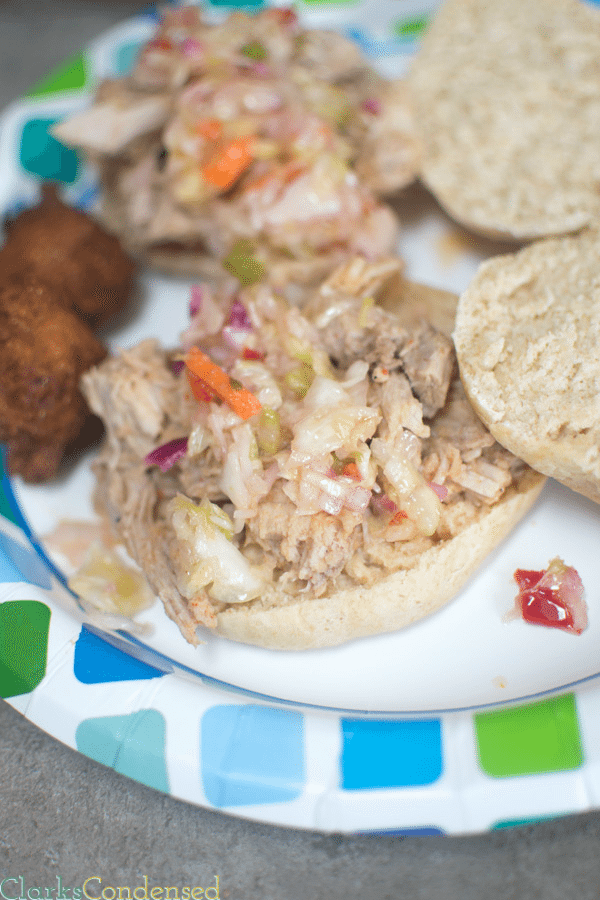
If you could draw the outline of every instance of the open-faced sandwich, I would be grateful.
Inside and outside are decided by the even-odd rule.
[[[497,443],[472,410],[459,381],[447,323],[453,319],[453,296],[405,282],[396,258],[369,262],[358,256],[340,267],[307,297],[303,311],[287,304],[267,283],[215,295],[206,285],[195,290],[196,315],[178,348],[166,349],[149,339],[103,362],[82,378],[87,402],[106,424],[106,442],[96,465],[96,502],[188,641],[198,644],[203,626],[229,638],[266,647],[293,650],[334,645],[362,636],[397,630],[436,610],[452,598],[485,557],[514,526],[536,498],[545,480]]]
[[[399,223],[389,207],[378,199],[414,181],[419,153],[405,83],[383,79],[368,64],[354,43],[336,33],[303,27],[292,9],[267,8],[251,16],[238,11],[217,24],[205,22],[196,6],[166,9],[156,32],[144,46],[130,75],[102,83],[91,106],[55,126],[54,133],[63,143],[81,149],[97,164],[101,183],[103,221],[137,257],[163,270],[196,277],[211,275],[220,262],[248,282],[259,280],[266,266],[272,283],[319,281],[352,252],[374,256],[394,251]]]

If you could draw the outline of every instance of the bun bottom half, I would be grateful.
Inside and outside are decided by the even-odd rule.
[[[289,601],[283,605],[262,609],[251,606],[230,607],[218,615],[215,633],[229,639],[270,649],[294,651],[332,647],[358,638],[397,631],[431,614],[447,604],[454,598],[487,557],[506,537],[534,504],[546,481],[544,476],[527,469],[515,486],[509,489],[495,506],[481,508],[478,517],[454,537],[436,544],[417,556],[411,568],[392,572],[373,586],[343,589],[328,597]]]

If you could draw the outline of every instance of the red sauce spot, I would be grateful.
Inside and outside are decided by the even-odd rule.
[[[519,593],[516,599],[516,607],[526,622],[569,631],[579,634],[584,630],[587,624],[587,615],[583,595],[583,586],[576,570],[567,566],[560,559],[553,559],[546,570],[538,571],[519,569],[515,571],[514,576],[519,588]]]
[[[265,354],[258,351],[252,348],[244,347],[242,353],[242,358],[245,360],[262,360],[265,358]]]
[[[515,577],[520,589],[520,595],[519,599],[524,620],[533,623],[569,630],[573,629],[573,618],[571,612],[561,600],[557,590],[539,584],[545,572],[537,572],[517,570]]]

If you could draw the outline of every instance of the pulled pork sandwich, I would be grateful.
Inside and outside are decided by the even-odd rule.
[[[96,465],[96,500],[187,640],[198,644],[200,625],[231,639],[271,648],[296,650],[334,645],[362,636],[396,630],[436,610],[453,597],[490,550],[507,534],[536,498],[545,480],[497,443],[475,415],[458,380],[452,341],[422,314],[448,319],[448,295],[404,282],[395,258],[371,263],[358,256],[337,270],[308,298],[303,311],[289,305],[267,284],[215,296],[205,285],[197,289],[196,315],[177,350],[164,350],[156,340],[146,340],[93,368],[82,379],[84,395],[106,426],[106,442]]]
[[[376,74],[353,42],[333,32],[304,28],[292,9],[270,8],[251,15],[236,11],[219,24],[205,22],[197,6],[184,6],[164,12],[155,34],[144,46],[130,75],[102,82],[91,106],[55,126],[53,134],[62,142],[85,152],[98,167],[102,192],[101,216],[109,228],[142,260],[165,271],[197,277],[212,275],[220,262],[247,282],[258,279],[266,266],[271,282],[319,281],[352,252],[375,256],[393,251],[398,233],[398,219],[380,199],[414,181],[419,151],[406,87],[401,80],[389,81]]]

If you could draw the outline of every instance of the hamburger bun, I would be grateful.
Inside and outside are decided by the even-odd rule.
[[[526,240],[572,232],[592,222],[600,210],[600,11],[580,0],[502,0],[446,0],[430,25],[409,74],[417,125],[422,144],[421,179],[451,216],[470,229],[493,238]]]
[[[453,334],[462,381],[471,403],[495,439],[537,470],[600,503],[600,361],[597,353],[600,342],[600,232],[590,228],[579,235],[545,239],[515,253],[497,257],[484,263],[460,299]]]

